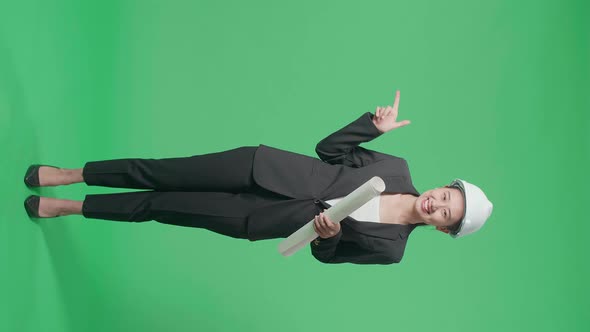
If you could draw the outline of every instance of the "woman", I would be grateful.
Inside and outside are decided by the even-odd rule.
[[[137,222],[153,220],[174,225],[204,228],[223,235],[254,241],[288,236],[312,219],[318,236],[310,245],[312,256],[324,263],[389,264],[401,262],[408,237],[416,226],[430,225],[457,238],[478,230],[491,214],[492,204],[478,187],[459,179],[446,186],[430,190],[420,195],[413,186],[405,159],[357,146],[394,129],[407,125],[409,121],[396,122],[400,96],[397,90],[393,107],[377,107],[375,114],[367,112],[356,120],[320,141],[315,148],[320,159],[263,145],[242,147],[227,151],[179,158],[150,159],[130,158],[87,162],[83,168],[67,169],[46,165],[31,165],[24,176],[27,186],[52,186],[83,182],[89,185],[153,190],[110,194],[86,195],[84,201],[63,200],[31,195],[24,201],[28,216],[44,218],[80,214],[87,218]],[[386,190],[337,224],[329,220],[322,212],[374,176],[380,176],[386,184]]]

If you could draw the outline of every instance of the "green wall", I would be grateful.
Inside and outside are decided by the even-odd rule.
[[[590,85],[589,79],[590,7],[586,1],[263,1],[0,1],[0,136],[4,159],[2,171],[0,251],[0,331],[481,331],[589,331],[588,206],[589,137]],[[123,223],[71,216],[33,221],[25,213],[22,200],[30,194],[81,200],[85,194],[123,192],[127,189],[74,185],[30,190],[21,181],[28,164],[39,163],[69,168],[82,167],[86,161],[129,157],[164,158],[223,151],[240,146],[264,144],[316,157],[316,142],[377,106],[392,105],[396,88],[401,91],[399,119],[413,122],[362,146],[405,158],[409,162],[415,187],[422,192],[460,177],[481,187],[495,206],[486,226],[476,234],[456,240],[437,232],[420,228],[411,235],[403,261],[396,265],[326,265],[312,258],[308,248],[287,259],[277,253],[278,239],[256,242],[238,240],[207,231],[157,223]]]

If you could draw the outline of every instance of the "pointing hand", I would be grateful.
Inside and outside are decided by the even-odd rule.
[[[400,91],[397,89],[395,99],[393,107],[388,105],[387,107],[382,107],[378,106],[376,109],[375,115],[373,118],[373,122],[374,124],[380,132],[384,133],[410,124],[410,120],[404,120],[396,123],[396,120],[398,115],[398,111],[400,95]]]

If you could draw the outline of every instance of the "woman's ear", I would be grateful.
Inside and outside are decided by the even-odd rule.
[[[447,234],[451,231],[446,228],[447,227],[441,226],[437,226],[436,229]]]

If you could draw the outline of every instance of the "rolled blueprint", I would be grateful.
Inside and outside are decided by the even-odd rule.
[[[331,221],[338,223],[356,210],[361,207],[373,198],[381,194],[385,189],[385,183],[380,177],[375,176],[360,186],[334,205],[323,212]],[[289,256],[308,244],[319,236],[315,231],[314,226],[314,218],[284,240],[278,245],[279,252],[284,256]]]

